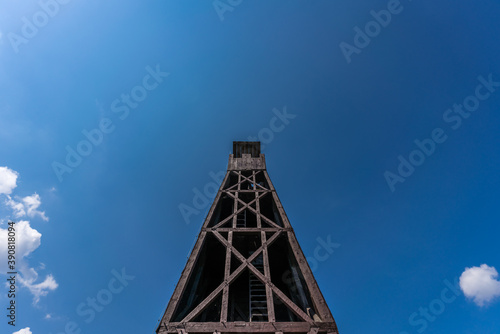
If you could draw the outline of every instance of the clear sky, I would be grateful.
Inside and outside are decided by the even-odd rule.
[[[499,234],[500,162],[500,4],[496,1],[409,0],[317,1],[153,1],[3,0],[0,5],[0,257],[1,280],[6,282],[8,220],[17,220],[17,254],[16,327],[7,325],[8,289],[2,283],[0,297],[0,332],[29,334],[92,333],[152,333],[172,293],[209,207],[218,172],[225,171],[233,140],[262,140],[268,171],[342,334],[412,334],[417,333],[500,334]],[[316,251],[324,242],[335,244],[326,258]]]

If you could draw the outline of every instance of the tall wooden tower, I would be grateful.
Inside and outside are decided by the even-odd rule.
[[[190,333],[311,333],[339,334],[335,322],[306,260],[267,172],[264,155],[260,153],[260,142],[234,142],[225,177],[200,232],[199,236],[158,327],[156,332],[181,334]]]

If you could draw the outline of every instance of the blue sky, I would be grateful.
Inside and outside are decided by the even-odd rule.
[[[1,333],[143,333],[152,333],[173,291],[209,206],[193,202],[197,190],[210,199],[211,174],[225,171],[233,141],[258,137],[263,143],[269,173],[305,253],[342,334],[373,333],[472,333],[491,334],[500,332],[499,246],[500,82],[499,3],[495,1],[368,0],[358,1],[127,1],[90,2],[61,0],[24,1],[4,0],[0,6],[0,167],[1,256],[6,258],[6,232],[8,219],[18,221],[19,271],[16,327],[9,326],[6,319],[7,291],[0,293]],[[314,256],[320,238],[340,245],[322,262]],[[183,204],[198,211],[186,218],[178,208]],[[97,297],[107,305],[89,306]],[[461,277],[458,289],[453,282]]]

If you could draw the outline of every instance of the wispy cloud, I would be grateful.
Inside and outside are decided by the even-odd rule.
[[[52,275],[47,275],[44,281],[39,283],[35,283],[38,278],[38,274],[33,270],[36,275],[32,278],[26,279],[20,276],[19,281],[24,287],[28,288],[33,295],[33,304],[37,304],[42,296],[47,296],[48,292],[57,289],[58,284]]]
[[[466,268],[460,278],[460,286],[465,296],[471,299],[479,306],[484,306],[500,295],[500,281],[498,281],[498,273],[496,269],[485,264],[483,264],[479,267]]]
[[[49,220],[44,211],[39,211],[38,208],[41,204],[40,196],[36,193],[32,195],[22,198],[17,201],[8,196],[6,203],[13,211],[15,217],[20,218],[26,216],[32,218],[39,216],[45,221]]]

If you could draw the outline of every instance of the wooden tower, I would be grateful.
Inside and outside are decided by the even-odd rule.
[[[157,329],[156,333],[184,334],[189,333],[312,333],[339,334],[335,322],[306,260],[267,172],[264,155],[260,153],[260,142],[233,142],[233,154],[230,155],[227,172],[205,221],[194,247]]]

